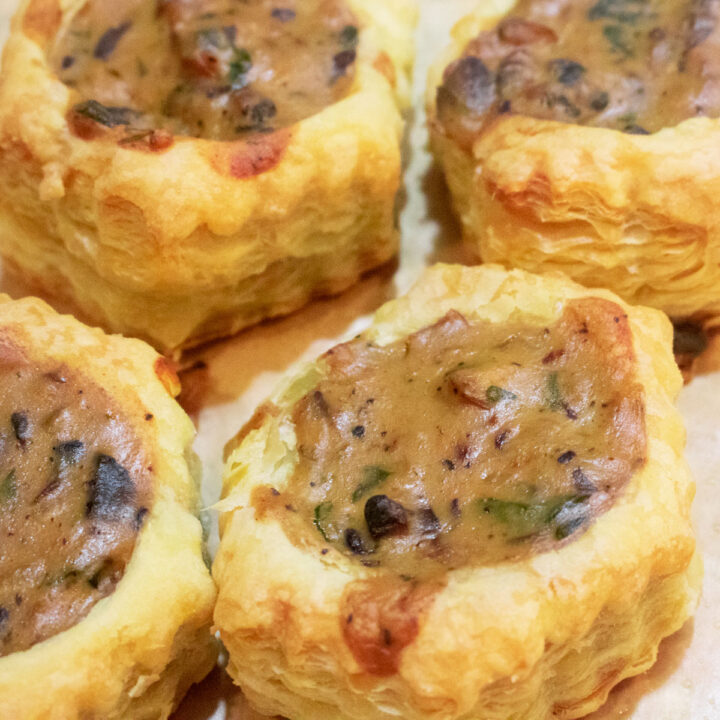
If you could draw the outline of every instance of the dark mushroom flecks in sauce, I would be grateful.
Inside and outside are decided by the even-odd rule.
[[[293,410],[300,461],[285,492],[256,491],[258,507],[293,508],[287,515],[303,519],[297,526],[363,563],[387,568],[405,577],[428,578],[451,568],[513,560],[558,547],[581,535],[612,504],[646,456],[643,393],[634,378],[634,357],[627,317],[618,305],[601,299],[570,301],[560,319],[549,327],[471,322],[456,311],[404,340],[380,347],[359,339],[336,347],[325,356],[328,374]]]
[[[360,338],[330,350],[323,359],[327,375],[292,409],[299,457],[297,467],[286,488],[258,487],[252,497],[259,519],[269,514],[281,522],[289,538],[309,549],[320,544],[320,557],[329,557],[331,547],[371,569],[369,576],[347,584],[339,619],[344,640],[358,663],[367,673],[385,677],[397,672],[404,650],[416,639],[425,612],[447,580],[447,570],[516,560],[557,548],[580,537],[610,507],[645,460],[647,445],[642,390],[635,378],[635,359],[627,316],[618,305],[600,298],[569,301],[559,320],[547,327],[516,323],[471,322],[453,310],[435,324],[383,348]]]
[[[346,95],[353,80],[359,34],[357,20],[342,0],[160,0],[156,3],[144,0],[91,0],[78,11],[52,51],[52,62],[60,79],[71,88],[77,99],[69,120],[77,133],[88,138],[113,127],[123,143],[132,146],[144,143],[154,150],[169,146],[173,134],[230,141],[287,127],[324,109]]]
[[[520,0],[513,12],[494,29],[482,33],[468,45],[463,56],[448,67],[437,96],[439,121],[447,133],[466,143],[476,134],[500,115],[510,113],[551,120],[616,129],[627,133],[648,134],[696,116],[717,117],[720,113],[720,65],[717,60],[720,47],[720,2],[715,0]]]
[[[4,358],[0,344],[0,547],[0,656],[24,650],[77,624],[98,601],[113,592],[130,560],[138,533],[150,508],[149,468],[137,438],[104,389],[64,366],[38,366],[11,353]]]

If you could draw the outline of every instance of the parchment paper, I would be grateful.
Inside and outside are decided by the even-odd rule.
[[[288,318],[264,324],[227,341],[209,346],[184,359],[182,402],[196,421],[198,432],[196,447],[204,466],[203,500],[209,508],[219,497],[223,446],[269,393],[281,376],[299,360],[310,359],[366,326],[371,313],[387,300],[406,291],[424,267],[435,262],[469,262],[458,242],[459,230],[450,213],[448,196],[439,172],[433,166],[427,150],[423,96],[428,65],[447,42],[452,24],[475,6],[478,0],[420,0],[421,18],[417,34],[418,59],[415,71],[414,107],[409,116],[406,143],[405,202],[401,217],[402,247],[399,262],[366,277],[360,284],[340,297],[316,302]],[[720,373],[697,378],[681,394],[680,405],[688,431],[687,457],[698,485],[694,516],[705,563],[704,595],[695,619],[663,643],[657,664],[645,675],[623,682],[612,694],[607,704],[588,720],[720,720]],[[189,694],[172,720],[258,720],[220,667]],[[8,20],[16,0],[0,0],[0,41],[5,39]],[[19,296],[23,289],[3,283],[0,267],[0,289]],[[218,542],[215,528],[210,542],[213,552]]]

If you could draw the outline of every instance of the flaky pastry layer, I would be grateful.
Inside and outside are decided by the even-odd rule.
[[[111,595],[99,601],[85,618],[72,627],[28,649],[0,657],[0,717],[28,720],[115,719],[147,720],[168,717],[191,685],[201,680],[214,666],[218,649],[209,629],[216,591],[204,560],[203,532],[197,516],[199,500],[199,464],[190,446],[195,434],[191,421],[174,400],[180,383],[166,361],[143,342],[112,336],[85,326],[71,317],[59,315],[35,298],[14,301],[0,295],[0,343],[8,353],[14,348],[42,366],[47,361],[68,367],[101,386],[121,408],[149,455],[153,502],[124,575]]]
[[[0,85],[0,250],[10,269],[40,293],[75,308],[83,318],[111,330],[143,338],[162,351],[173,351],[232,333],[261,319],[292,311],[314,296],[338,292],[355,282],[362,273],[389,260],[396,253],[398,238],[394,211],[401,170],[400,141],[403,125],[399,108],[408,104],[416,8],[413,0],[347,0],[360,23],[355,79],[348,96],[316,115],[250,144],[176,137],[170,147],[149,151],[98,139],[87,141],[71,133],[66,117],[71,104],[71,92],[50,70],[46,54],[58,32],[66,25],[83,0],[25,0],[15,17],[5,50]]]
[[[295,372],[272,397],[270,406],[229,447],[221,504],[221,545],[212,570],[220,591],[214,619],[230,655],[229,671],[254,706],[263,713],[298,718],[377,720],[384,718],[463,720],[579,718],[603,704],[611,688],[624,678],[643,672],[654,662],[660,640],[679,629],[697,605],[701,572],[689,516],[694,489],[683,455],[685,432],[674,403],[682,382],[671,353],[671,325],[658,310],[628,306],[607,290],[587,290],[559,275],[538,276],[488,265],[477,268],[439,265],[429,269],[408,295],[383,306],[362,338],[381,346],[404,338],[456,309],[470,321],[521,322],[547,326],[559,317],[567,300],[601,297],[619,304],[627,314],[646,413],[647,459],[613,507],[577,539],[558,550],[500,564],[452,569],[431,603],[418,615],[419,633],[404,650],[396,672],[380,677],[360,665],[344,640],[343,597],[352,582],[372,578],[381,571],[327,547],[319,533],[307,542],[293,542],[272,515],[258,516],[253,505],[253,490],[268,485],[283,493],[298,461],[295,432],[288,410],[316,384],[323,370],[316,363]]]
[[[456,24],[450,45],[432,67],[428,78],[427,103],[432,149],[445,174],[466,241],[483,261],[535,272],[562,271],[585,286],[610,288],[628,302],[660,308],[674,320],[694,322],[712,331],[720,311],[720,243],[717,202],[720,185],[720,160],[715,149],[718,132],[718,119],[694,118],[652,134],[635,134],[511,114],[501,115],[479,132],[470,145],[464,147],[446,132],[437,116],[437,88],[442,84],[445,68],[462,56],[468,42],[483,31],[493,29],[515,7],[513,0],[486,3]]]

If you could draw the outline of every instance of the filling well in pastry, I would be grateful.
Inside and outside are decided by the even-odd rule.
[[[500,115],[510,113],[563,122],[616,129],[627,133],[648,134],[696,116],[717,117],[720,113],[720,23],[720,4],[714,0],[520,0],[513,10],[495,29],[482,33],[468,44],[462,57],[448,67],[437,95],[438,119],[448,133],[465,142]]]
[[[641,389],[634,377],[635,362],[627,316],[617,304],[598,298],[569,301],[559,321],[545,328],[520,322],[499,324],[470,321],[456,311],[405,339],[380,347],[359,338],[330,350],[324,358],[327,375],[292,410],[299,460],[287,490],[257,489],[254,499],[259,510],[283,513],[289,524],[298,515],[304,528],[329,545],[372,566],[384,567],[408,580],[438,577],[447,569],[498,563],[557,548],[580,536],[598,516],[608,510],[646,457],[645,412]]]
[[[74,16],[50,55],[58,77],[74,91],[77,99],[69,119],[76,133],[91,137],[98,127],[115,128],[128,144],[144,140],[159,146],[169,143],[173,134],[229,141],[286,127],[323,110],[346,95],[353,80],[359,31],[355,17],[341,0],[89,0]]]
[[[39,366],[0,342],[0,656],[26,649],[77,624],[99,600],[113,593],[131,557],[137,536],[152,503],[147,461],[135,433],[106,392],[79,373],[60,364]]]

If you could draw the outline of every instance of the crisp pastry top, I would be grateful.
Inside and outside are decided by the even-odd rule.
[[[76,134],[86,138],[110,134],[124,145],[146,141],[155,146],[169,144],[173,134],[221,140],[233,140],[286,127],[313,115],[344,97],[352,84],[359,33],[358,21],[343,0],[289,0],[280,3],[275,0],[163,0],[157,4],[140,0],[90,0],[74,14],[50,51],[50,62],[61,81],[74,90],[76,97],[67,120]]]
[[[647,444],[643,391],[635,376],[636,363],[627,313],[616,303],[603,298],[569,299],[557,321],[546,325],[517,320],[502,324],[469,319],[454,309],[428,327],[383,346],[362,337],[332,349],[320,360],[321,378],[290,410],[297,443],[297,466],[283,491],[265,484],[255,488],[251,498],[259,519],[274,517],[296,545],[307,548],[320,541],[379,573],[350,587],[344,599],[344,640],[361,666],[375,676],[395,673],[402,653],[418,632],[417,615],[448,581],[448,571],[520,560],[570,544],[592,526],[596,518],[611,508],[637,470],[646,464]]]
[[[509,14],[493,29],[482,32],[468,43],[462,57],[448,67],[437,96],[438,117],[448,133],[460,139],[477,133],[496,116],[511,113],[542,119],[609,128],[642,135],[677,125],[685,119],[701,116],[716,117],[720,114],[720,75],[717,58],[720,40],[719,5],[712,0],[520,0]]]
[[[62,362],[37,361],[6,332],[0,340],[0,538],[0,656],[27,649],[72,626],[84,618],[97,601],[113,592],[131,557],[138,533],[151,509],[152,497],[147,455],[130,422],[104,388]]]

